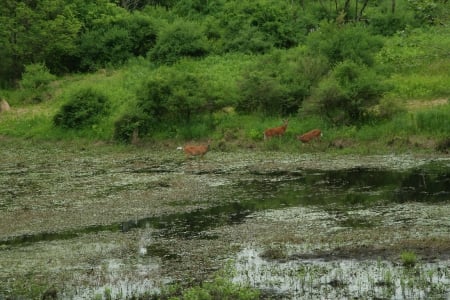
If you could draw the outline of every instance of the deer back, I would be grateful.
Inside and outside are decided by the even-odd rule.
[[[314,129],[304,134],[297,137],[301,142],[306,143],[312,140],[321,136],[322,134],[321,130],[319,129]]]

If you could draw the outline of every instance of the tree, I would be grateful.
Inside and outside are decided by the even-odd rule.
[[[81,28],[81,23],[73,13],[73,6],[66,4],[64,0],[17,1],[11,0],[4,0],[0,8],[1,23],[0,36],[1,48],[0,53],[2,57],[2,67],[3,71],[0,75],[3,82],[8,78],[16,79],[20,77],[25,64],[44,62],[52,73],[61,73],[67,71],[71,66],[70,61],[74,60],[77,47],[77,36]]]

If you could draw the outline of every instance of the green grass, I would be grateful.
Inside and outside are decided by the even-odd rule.
[[[410,251],[403,251],[400,256],[403,266],[408,267],[413,267],[417,264],[418,260],[418,258],[416,254],[414,252]]]
[[[114,122],[134,107],[137,91],[145,79],[151,76],[167,76],[173,72],[189,72],[200,75],[206,91],[214,91],[210,96],[221,101],[221,108],[212,114],[195,118],[188,124],[168,125],[150,133],[142,139],[154,142],[168,140],[205,140],[210,137],[223,150],[231,150],[243,147],[258,147],[266,150],[306,152],[311,151],[330,151],[367,153],[411,150],[411,141],[419,146],[415,151],[420,151],[421,141],[430,140],[439,141],[447,138],[450,131],[450,105],[448,101],[450,94],[450,53],[450,28],[433,28],[401,33],[386,39],[385,48],[377,55],[377,64],[386,70],[386,82],[392,86],[392,90],[384,96],[384,110],[397,106],[401,109],[388,112],[388,119],[360,126],[333,126],[320,116],[306,115],[293,115],[289,117],[289,124],[285,137],[263,142],[263,129],[281,125],[284,117],[267,117],[259,115],[240,115],[234,112],[233,107],[240,95],[236,84],[245,68],[256,61],[259,57],[240,54],[208,57],[202,60],[183,60],[170,67],[157,68],[143,58],[133,59],[120,69],[109,69],[90,74],[81,74],[66,76],[49,83],[40,103],[31,101],[34,97],[31,90],[0,90],[0,97],[7,99],[13,111],[0,114],[0,135],[47,140],[70,140],[75,139],[112,141],[114,131]],[[54,127],[52,120],[54,116],[75,91],[92,87],[106,94],[111,103],[110,114],[102,118],[99,123],[79,130],[66,130]],[[324,132],[321,142],[301,146],[296,136],[315,128],[319,128]],[[432,106],[434,100],[440,100],[439,106]],[[344,147],[329,146],[340,142]],[[424,150],[431,150],[428,145]]]

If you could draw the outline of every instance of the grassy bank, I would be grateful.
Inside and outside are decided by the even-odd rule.
[[[287,116],[269,116],[260,112],[242,114],[234,111],[241,96],[240,84],[243,74],[266,61],[272,62],[275,57],[294,56],[302,53],[302,49],[287,50],[265,55],[232,54],[220,56],[210,56],[200,60],[184,60],[171,66],[159,67],[152,65],[147,59],[137,58],[130,61],[122,68],[100,70],[94,73],[72,75],[52,79],[43,85],[21,84],[21,88],[13,90],[0,90],[0,96],[9,102],[12,110],[0,113],[0,136],[51,141],[70,141],[76,139],[94,143],[99,141],[111,143],[120,143],[114,137],[118,122],[128,115],[132,117],[140,113],[136,103],[142,92],[142,87],[149,78],[153,80],[181,75],[196,78],[197,90],[206,92],[205,97],[211,97],[217,107],[195,115],[186,115],[190,118],[171,122],[155,121],[150,129],[140,135],[140,143],[153,145],[178,144],[187,141],[204,141],[211,137],[216,150],[231,151],[242,147],[284,151],[330,151],[366,153],[401,151],[434,152],[448,152],[450,135],[450,81],[448,47],[450,40],[446,37],[449,30],[444,28],[399,33],[385,38],[384,47],[376,56],[376,68],[385,72],[384,83],[391,87],[371,110],[372,118],[360,124],[336,124],[319,114],[309,114],[302,110]],[[104,96],[109,105],[106,113],[96,117],[95,121],[78,128],[55,126],[55,116],[79,91],[89,89]],[[264,128],[279,126],[285,117],[289,118],[289,125],[285,137],[266,142],[262,140]],[[303,146],[295,137],[314,128],[320,128],[323,132],[322,141]],[[174,94],[174,106],[178,105],[176,99],[196,100],[183,94],[190,91],[189,85]],[[26,80],[38,82],[43,75],[38,72],[31,73]],[[177,79],[170,79],[169,84],[177,84]]]

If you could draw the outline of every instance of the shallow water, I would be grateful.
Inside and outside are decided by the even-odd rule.
[[[39,298],[45,290],[55,287],[61,297],[77,299],[109,294],[118,299],[146,293],[157,293],[166,283],[208,279],[228,261],[234,261],[237,274],[232,280],[240,284],[249,284],[277,297],[384,297],[397,299],[435,295],[445,297],[449,291],[450,223],[450,159],[443,157],[380,156],[376,157],[327,157],[318,160],[316,155],[297,155],[278,153],[209,153],[205,159],[185,161],[183,157],[169,151],[165,154],[134,149],[130,152],[105,149],[62,149],[28,145],[12,153],[0,148],[5,155],[0,163],[0,253],[1,257],[0,296],[22,295]],[[399,254],[409,249],[418,255],[417,271],[430,277],[403,277]],[[274,250],[277,257],[267,260],[264,255]],[[316,274],[316,269],[322,270],[323,274]]]

